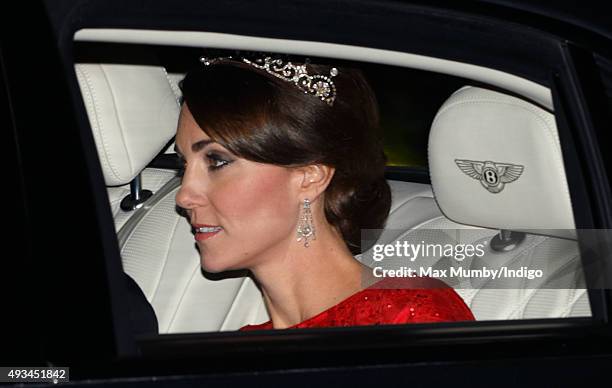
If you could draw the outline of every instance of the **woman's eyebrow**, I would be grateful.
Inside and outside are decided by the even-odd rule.
[[[214,141],[209,139],[207,140],[201,140],[195,143],[193,143],[191,147],[193,153],[194,152],[195,153],[201,150],[209,144],[213,143],[217,143]]]
[[[217,143],[215,141],[211,140],[201,140],[191,145],[193,146],[191,146],[193,152],[195,153],[201,150],[209,144],[213,143]],[[182,156],[182,154],[177,145],[175,143],[174,148],[174,150],[177,154]]]

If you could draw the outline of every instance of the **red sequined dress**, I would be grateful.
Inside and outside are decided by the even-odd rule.
[[[451,288],[443,282],[432,278],[421,277],[419,278],[386,278],[356,293],[330,308],[304,321],[288,328],[308,328],[342,326],[376,325],[436,322],[467,321],[475,320],[473,314],[460,296]],[[273,329],[272,321],[260,324],[243,326],[240,331],[254,330]]]

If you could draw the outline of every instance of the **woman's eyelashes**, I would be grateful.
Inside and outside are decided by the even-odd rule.
[[[210,171],[215,171],[220,169],[232,163],[234,161],[219,154],[213,151],[206,153],[204,158],[208,163],[208,167]],[[184,175],[187,165],[187,161],[181,156],[177,155],[179,160],[180,167],[177,174],[180,178]]]
[[[209,152],[205,155],[209,162],[209,169],[213,171],[218,170],[230,164],[232,161],[227,158],[223,157],[217,153],[213,152]]]

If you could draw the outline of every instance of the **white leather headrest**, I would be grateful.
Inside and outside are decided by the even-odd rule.
[[[468,86],[457,91],[443,104],[434,120],[430,134],[428,155],[432,187],[439,207],[447,218],[459,223],[496,229],[523,230],[546,229],[543,233],[567,237],[572,233],[561,229],[575,229],[571,204],[554,116],[546,111],[520,99],[488,90]]]
[[[111,64],[76,64],[75,68],[97,147],[107,186],[123,185],[132,181],[162,149],[168,143],[175,133],[180,108],[164,69],[156,66]]]

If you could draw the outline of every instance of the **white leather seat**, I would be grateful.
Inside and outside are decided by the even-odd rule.
[[[461,264],[472,269],[484,267],[518,269],[542,269],[544,276],[538,284],[519,278],[491,280],[458,291],[471,308],[477,319],[506,319],[587,316],[591,315],[577,243],[572,239],[575,235],[572,209],[554,115],[518,98],[475,87],[464,87],[453,94],[441,107],[432,125],[429,141],[429,163],[432,185],[438,206],[447,218],[463,225],[528,232],[524,241],[508,252],[495,252],[487,245],[484,256]],[[505,166],[498,167],[490,183],[477,180],[486,170],[480,165],[480,175],[471,170],[465,171],[465,159],[475,163],[489,161],[520,166],[508,183],[495,186],[492,182],[501,182]],[[466,229],[457,240],[467,242],[488,241],[487,233]]]
[[[90,63],[79,63],[74,66],[92,129],[105,179],[109,198],[117,231],[134,212],[121,210],[119,205],[122,199],[130,193],[129,184],[138,174],[142,174],[142,188],[155,192],[177,174],[171,170],[145,168],[172,138],[175,133],[179,110],[178,95],[164,68],[158,66]]]

